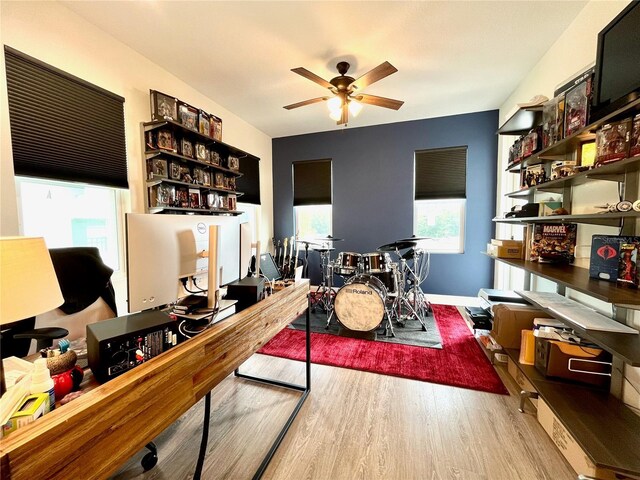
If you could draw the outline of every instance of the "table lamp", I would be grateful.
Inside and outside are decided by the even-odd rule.
[[[63,304],[64,300],[48,249],[43,238],[25,237],[1,237],[0,242],[0,327],[33,317],[37,315],[51,310]],[[4,376],[0,363],[1,392],[4,393]]]

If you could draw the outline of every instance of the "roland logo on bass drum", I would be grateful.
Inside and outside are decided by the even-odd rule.
[[[347,292],[356,294],[365,295],[372,295],[373,292],[370,290],[362,290],[355,288],[350,288],[352,289],[347,289]]]

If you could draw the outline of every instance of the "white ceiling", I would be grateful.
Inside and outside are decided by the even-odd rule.
[[[398,72],[368,87],[365,93],[405,100],[404,106],[398,111],[365,105],[360,115],[348,124],[355,127],[435,117],[498,108],[583,8],[586,1],[510,1],[504,2],[470,1],[369,2],[177,1],[138,0],[134,1],[65,1],[67,7],[156,63],[270,136],[275,137],[339,129],[329,118],[326,106],[322,103],[287,111],[282,106],[323,95],[326,90],[289,70],[302,66],[328,80],[337,75],[335,64],[342,59],[351,62],[350,75],[356,78],[386,60],[398,68]]]

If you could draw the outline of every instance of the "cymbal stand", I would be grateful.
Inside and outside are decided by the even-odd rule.
[[[400,256],[401,271],[399,291],[396,308],[397,321],[402,324],[408,319],[412,317],[419,321],[424,331],[427,331],[424,319],[427,315],[423,299],[423,293],[420,286],[428,274],[428,269],[430,261],[429,255],[426,266],[426,270],[421,269],[421,261],[422,251],[413,248],[413,269],[408,265],[406,260]],[[413,284],[409,290],[405,290],[407,282],[407,275],[408,273]],[[403,307],[410,313],[403,315]],[[411,294],[413,302],[409,299]]]
[[[333,274],[332,273],[332,267],[330,264],[330,251],[325,252],[320,252],[322,278],[321,283],[317,288],[311,298],[315,300],[312,305],[312,311],[315,311],[316,307],[322,308],[327,314],[330,321],[333,308],[333,292],[331,284]],[[331,268],[331,275],[328,275],[329,268]]]

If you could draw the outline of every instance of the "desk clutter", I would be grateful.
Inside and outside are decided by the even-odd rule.
[[[77,366],[77,356],[74,350],[69,349],[69,342],[63,338],[57,348],[46,348],[40,351],[41,357],[32,362],[15,357],[9,357],[2,360],[2,367],[7,389],[0,399],[0,414],[1,436],[7,435],[30,423],[54,410],[57,404],[64,404],[78,395],[71,392],[77,392],[83,379],[84,375],[83,369]]]

